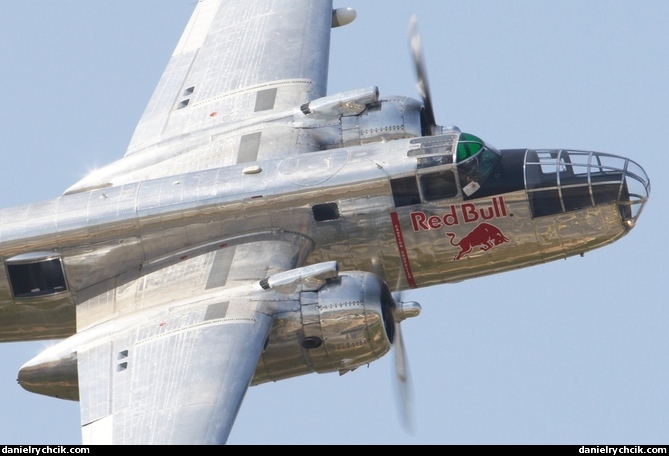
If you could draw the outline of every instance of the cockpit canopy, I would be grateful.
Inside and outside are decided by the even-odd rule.
[[[466,133],[462,133],[459,138],[456,149],[456,163],[461,183],[468,182],[462,188],[463,192],[468,196],[475,192],[487,178],[501,159],[501,155],[499,151],[493,147],[488,145],[481,139],[471,134]]]
[[[463,133],[458,130],[453,130],[442,135],[431,137],[418,138],[410,142],[414,144],[420,144],[419,148],[409,151],[408,156],[416,157],[418,170],[423,170],[437,166],[449,165],[452,173],[456,167],[461,190],[468,197],[478,190],[494,169],[501,159],[501,153],[495,148],[491,146],[477,136],[467,133]]]

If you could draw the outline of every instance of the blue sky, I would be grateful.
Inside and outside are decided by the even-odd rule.
[[[336,0],[334,5],[355,7],[359,16],[353,24],[333,31],[329,93],[378,85],[382,94],[417,96],[406,36],[410,15],[418,15],[437,120],[441,125],[456,125],[500,148],[530,147],[594,150],[628,156],[645,167],[652,181],[652,196],[636,228],[619,242],[585,255],[518,271],[406,293],[404,297],[421,302],[423,313],[403,325],[414,390],[414,433],[404,433],[397,416],[392,355],[347,375],[313,375],[250,388],[228,442],[237,444],[666,444],[669,425],[669,354],[666,223],[667,189],[662,175],[668,171],[669,117],[669,3],[661,0],[520,1],[466,0],[439,1],[415,0]],[[194,0],[103,0],[95,2],[37,0],[5,3],[0,18],[0,78],[3,88],[0,116],[0,206],[7,207],[53,198],[92,169],[122,156],[136,124],[193,9]],[[18,367],[38,353],[46,343],[0,344],[0,443],[33,444],[80,443],[78,404],[26,393],[15,382]]]

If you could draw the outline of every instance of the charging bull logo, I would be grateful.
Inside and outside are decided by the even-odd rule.
[[[480,247],[481,250],[486,251],[494,247],[509,241],[509,239],[504,235],[500,229],[493,225],[484,222],[478,225],[458,242],[454,242],[456,234],[448,232],[446,233],[449,238],[450,243],[455,247],[459,247],[461,251],[453,258],[458,261],[464,256],[470,254],[475,247]]]

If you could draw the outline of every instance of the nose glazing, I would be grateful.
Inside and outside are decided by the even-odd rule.
[[[534,217],[553,215],[605,204],[617,203],[624,226],[629,230],[633,227],[649,197],[650,191],[650,180],[642,167],[630,159],[605,153],[563,150],[527,150],[525,157],[524,169],[525,175],[525,185]]]

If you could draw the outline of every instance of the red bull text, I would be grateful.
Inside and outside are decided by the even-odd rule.
[[[410,214],[413,231],[418,232],[424,230],[431,230],[460,225],[461,224],[474,223],[491,220],[508,216],[506,205],[502,196],[494,197],[489,205],[482,206],[471,203],[466,203],[458,205],[451,205],[449,209],[442,215],[428,215],[423,212],[413,212]]]

